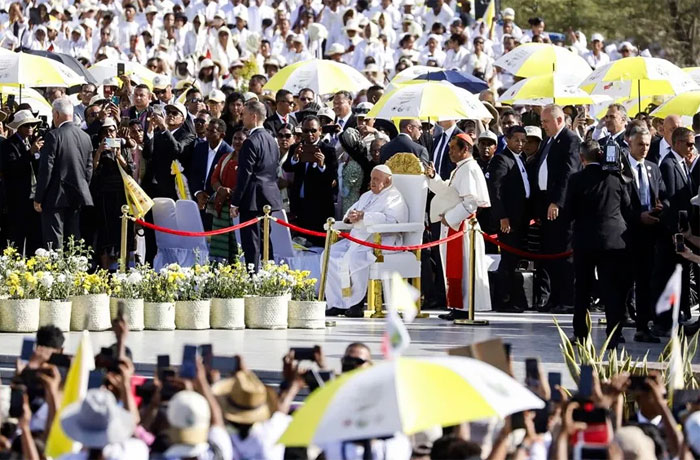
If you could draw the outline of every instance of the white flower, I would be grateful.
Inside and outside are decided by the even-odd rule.
[[[56,281],[60,283],[65,283],[66,281],[66,275],[64,274],[60,274],[56,276]]]
[[[49,255],[49,251],[46,251],[48,250],[42,248],[38,248],[35,252],[35,255],[39,257],[48,257]]]
[[[44,272],[41,277],[39,281],[45,288],[50,289],[54,282],[54,278],[52,274],[48,272]]]
[[[136,284],[140,283],[143,279],[142,274],[137,271],[131,271],[127,278],[127,282],[131,284]]]

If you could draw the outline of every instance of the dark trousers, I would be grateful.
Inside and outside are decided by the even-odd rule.
[[[259,271],[262,248],[261,246],[263,235],[263,223],[262,220],[254,224],[240,229],[241,246],[243,250],[246,266],[252,265],[255,272]],[[263,211],[251,210],[240,210],[240,222],[242,223],[251,219],[264,215]],[[273,251],[271,239],[269,243],[270,252],[269,256],[271,261],[273,258]]]
[[[445,284],[439,246],[435,246],[421,251],[421,282],[424,298],[424,306],[428,308],[446,308],[446,299]],[[440,238],[441,223],[431,223],[429,229],[424,232],[423,242],[425,243],[437,240]]]
[[[556,259],[542,260],[540,266],[544,273],[540,280],[541,297],[548,298],[548,304],[554,307],[559,306],[572,306],[574,299],[573,291],[574,279],[574,269],[571,257]],[[561,216],[553,221],[548,221],[545,215],[541,220],[541,242],[540,246],[542,254],[552,254],[565,252],[571,248],[571,225]]]
[[[656,244],[656,255],[653,273],[652,298],[655,304],[658,299],[665,288],[670,277],[673,273],[677,263],[682,265],[680,311],[690,311],[690,277],[691,263],[685,259],[676,254],[673,242],[673,237],[669,232],[664,232],[660,237]],[[672,309],[671,309],[655,317],[654,322],[659,326],[666,329],[670,329],[672,325]]]
[[[499,303],[504,306],[510,304],[526,308],[528,304],[518,304],[524,300],[522,282],[522,278],[516,281],[515,273],[518,264],[521,258],[507,251],[502,250],[497,272],[499,280],[500,291],[496,293],[496,298]],[[512,247],[523,250],[525,245],[523,226],[511,222],[511,233],[498,232],[498,237],[501,242]]]
[[[626,295],[625,282],[626,273],[624,269],[628,254],[623,250],[581,250],[574,251],[575,285],[575,293],[573,325],[575,337],[584,337],[589,333],[586,317],[597,272],[601,298],[605,305],[605,312],[607,323],[606,331],[608,335],[615,329],[615,336],[619,337],[621,330],[621,323],[624,318],[625,310],[624,300]]]
[[[41,221],[43,241],[44,246],[48,248],[58,249],[62,247],[64,240],[71,236],[76,239],[80,239],[80,207],[68,207],[64,208],[43,208],[41,215]]]
[[[6,221],[7,225],[7,236],[11,244],[21,253],[31,256],[35,253],[36,249],[42,246],[42,232],[41,215],[34,210],[33,204],[33,200],[23,200],[25,203],[13,203],[13,205],[8,204],[8,212]]]
[[[652,272],[654,265],[656,239],[651,229],[641,228],[635,231],[636,239],[631,248],[629,255],[629,261],[627,270],[630,275],[627,291],[632,292],[634,296],[634,300],[636,327],[636,331],[647,331],[649,322],[653,319],[652,300]]]

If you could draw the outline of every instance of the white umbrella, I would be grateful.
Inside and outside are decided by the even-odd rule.
[[[302,88],[309,88],[322,95],[334,93],[341,90],[357,92],[372,85],[363,74],[351,66],[329,60],[311,59],[286,66],[278,72],[265,84],[264,89],[274,92],[285,89],[297,94]]]
[[[124,61],[116,59],[108,59],[97,62],[86,70],[94,77],[96,81],[103,83],[107,80],[113,79],[117,77],[118,65],[123,63],[126,76],[127,75],[137,76],[136,80],[147,85],[152,89],[152,83],[157,74],[139,63],[128,61]]]
[[[518,46],[495,61],[494,65],[516,76],[527,77],[550,74],[554,71],[562,72],[582,79],[591,72],[591,68],[582,57],[563,47],[539,43],[527,43]]]
[[[29,103],[33,112],[38,112],[39,115],[46,116],[50,121],[52,114],[52,107],[44,97],[36,90],[32,88],[21,88],[21,101],[20,98],[20,90],[19,86],[2,85],[0,88],[0,94],[2,94],[2,103],[5,104],[9,95],[15,96],[16,103]]]
[[[395,89],[402,83],[412,80],[421,75],[431,72],[436,72],[446,70],[443,68],[420,65],[413,65],[396,74],[389,83],[385,90],[387,92],[393,91]]]
[[[5,50],[0,53],[0,84],[8,84],[19,85],[23,87],[70,87],[86,83],[85,79],[63,64],[55,60],[22,52],[16,53]]]

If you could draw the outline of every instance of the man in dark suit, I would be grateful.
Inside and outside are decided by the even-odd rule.
[[[647,156],[647,160],[657,163],[660,167],[661,161],[672,151],[672,135],[674,130],[684,125],[678,115],[669,115],[664,120],[662,127],[662,137],[655,142],[651,144],[649,152]]]
[[[262,126],[266,116],[265,105],[257,101],[249,101],[244,107],[242,117],[245,128],[249,130],[249,134],[243,145],[238,157],[238,175],[236,187],[231,198],[231,217],[239,216],[242,222],[263,215],[263,209],[264,205],[270,205],[273,211],[281,209],[282,203],[280,191],[277,185],[277,170],[279,162],[279,150],[275,138]],[[259,269],[260,257],[261,224],[257,223],[241,229],[240,233],[242,246],[246,263],[253,265],[255,271]]]
[[[541,120],[544,129],[549,138],[542,143],[541,150],[535,160],[534,175],[532,179],[534,215],[541,221],[541,251],[546,254],[567,252],[571,247],[571,222],[559,218],[564,206],[569,177],[580,169],[580,159],[579,154],[580,138],[572,131],[565,126],[565,114],[559,105],[549,105],[542,111]],[[566,258],[542,261],[541,289],[544,297],[549,297],[547,304],[541,307],[545,310],[553,308],[555,312],[571,312],[573,303],[573,267],[571,257]]]
[[[524,249],[528,223],[528,200],[530,196],[530,185],[522,156],[522,151],[526,141],[526,131],[522,126],[514,125],[506,133],[506,148],[492,158],[489,164],[486,176],[491,202],[491,217],[499,226],[498,235],[501,242],[519,249]],[[525,305],[517,305],[521,301],[522,285],[518,286],[515,280],[515,272],[519,257],[503,250],[497,272],[500,284],[497,302],[493,310],[508,312],[521,313]]]
[[[44,245],[56,248],[62,247],[63,239],[69,236],[80,237],[80,225],[79,221],[80,211],[83,206],[92,206],[93,202],[89,187],[93,169],[93,147],[89,136],[73,123],[73,106],[69,98],[59,98],[53,102],[53,123],[56,128],[47,134],[40,152],[40,163],[34,203],[35,210],[41,213],[42,231]]]
[[[13,121],[8,126],[16,131],[14,135],[4,141],[0,146],[0,171],[3,179],[6,205],[8,218],[6,222],[8,239],[21,252],[31,255],[41,246],[42,240],[40,215],[34,210],[33,203],[34,186],[39,168],[39,152],[44,143],[43,139],[35,138],[35,131],[41,120],[37,118],[28,110],[21,110],[15,113]]]
[[[212,215],[205,212],[207,204],[214,191],[211,185],[211,175],[220,159],[233,151],[233,148],[223,140],[226,132],[226,125],[224,121],[220,119],[213,119],[208,122],[206,133],[206,142],[199,143],[194,150],[187,177],[189,187],[200,209],[205,230],[210,230],[212,223]]]
[[[286,89],[282,89],[277,92],[275,97],[276,107],[276,112],[267,118],[263,124],[264,128],[271,132],[275,137],[280,127],[285,124],[290,124],[293,126],[297,126],[297,121],[293,114],[292,114],[295,102],[292,93]]]
[[[412,153],[417,157],[426,165],[429,160],[427,149],[416,141],[421,137],[422,131],[422,126],[419,120],[404,119],[399,121],[399,127],[400,133],[393,139],[382,147],[380,154],[380,163],[384,165],[395,153]]]
[[[661,228],[659,215],[668,204],[665,197],[666,192],[659,168],[655,163],[645,159],[651,140],[651,136],[644,121],[633,121],[628,126],[625,132],[626,143],[630,149],[623,152],[623,174],[631,177],[627,184],[633,211],[633,218],[630,224],[631,235],[629,255],[630,287],[634,289],[636,313],[636,325],[635,342],[659,343],[660,339],[652,334],[648,324],[653,318],[651,288],[654,265],[655,247],[659,239]]]
[[[449,147],[450,143],[455,136],[463,132],[462,130],[458,128],[455,120],[448,120],[437,123],[441,127],[441,131],[433,140],[434,149],[431,153],[430,160],[435,166],[436,171],[443,180],[448,180],[451,173],[456,165],[449,160]]]
[[[673,235],[681,231],[679,227],[679,212],[684,211],[690,216],[692,206],[690,200],[695,194],[695,187],[691,179],[686,159],[693,157],[694,137],[693,132],[686,128],[682,127],[674,129],[671,137],[672,143],[672,151],[661,161],[660,170],[666,189],[669,205],[660,216],[664,231],[656,247],[657,255],[653,279],[655,284],[654,289],[655,299],[662,293],[668,280],[679,262],[683,267],[682,278],[682,287],[680,303],[681,312],[690,313],[690,281],[689,277],[690,263],[676,254],[673,242]],[[652,332],[659,336],[668,336],[672,323],[671,310],[656,317]]]
[[[290,207],[297,224],[302,227],[317,231],[322,231],[327,218],[334,215],[334,209],[333,190],[337,182],[338,163],[334,148],[327,143],[321,142],[321,127],[319,119],[314,116],[307,116],[304,120],[302,128],[302,142],[290,147],[291,153],[283,165],[283,169],[288,172],[294,173],[294,180],[289,191]],[[323,238],[309,238],[316,245],[322,245]],[[313,151],[313,158],[305,158],[304,150]]]
[[[352,105],[353,97],[348,91],[342,90],[335,93],[333,100],[333,110],[336,116],[335,123],[340,126],[340,130],[344,130],[346,128],[357,128],[357,120],[355,115],[352,111]]]
[[[594,279],[597,271],[600,285],[600,294],[604,302],[607,322],[606,328],[608,335],[615,332],[607,348],[614,348],[625,340],[621,333],[621,322],[624,318],[624,301],[626,292],[624,283],[628,229],[627,221],[632,215],[631,203],[627,187],[619,174],[604,171],[600,164],[603,151],[597,142],[591,140],[584,143],[581,148],[585,169],[570,176],[562,215],[558,218],[573,223],[573,238],[575,277],[575,305],[573,323],[575,338],[581,340],[586,337],[589,331],[586,319]]]

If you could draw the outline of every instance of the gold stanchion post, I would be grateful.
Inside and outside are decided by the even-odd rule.
[[[269,248],[270,226],[270,216],[271,208],[268,204],[263,207],[264,216],[263,217],[263,251],[262,258],[263,262],[267,262],[269,259]]]
[[[469,221],[469,240],[470,244],[469,263],[469,285],[468,308],[468,319],[458,319],[454,320],[454,324],[459,325],[471,325],[476,326],[489,324],[489,322],[485,320],[474,320],[475,298],[475,282],[476,250],[475,246],[476,232],[476,228],[477,222],[476,217],[472,217]]]
[[[329,217],[327,221],[326,237],[324,247],[324,253],[322,261],[320,283],[319,288],[318,301],[323,301],[325,296],[325,288],[327,276],[327,271],[329,259],[329,253],[331,245],[334,243],[335,235],[333,228],[336,219]]]
[[[420,292],[421,294],[421,280],[420,276],[412,279],[412,284],[414,288],[418,291],[419,295],[416,303],[417,311],[416,318],[428,318],[430,314],[421,312],[422,302]],[[416,259],[420,267],[421,257],[421,250],[419,249],[414,251]]]
[[[127,243],[128,235],[129,206],[124,204],[121,208],[122,213],[121,220],[121,229],[120,252],[120,259],[119,268],[122,273],[125,273],[127,269],[128,253],[128,247]]]
[[[385,316],[382,303],[382,279],[378,280],[369,280],[368,299],[368,309],[372,312],[370,316],[372,318],[384,318]],[[374,254],[376,258],[376,262],[380,263],[384,261],[383,254],[381,249],[374,249]],[[380,233],[374,233],[374,244],[381,244],[382,241]]]

